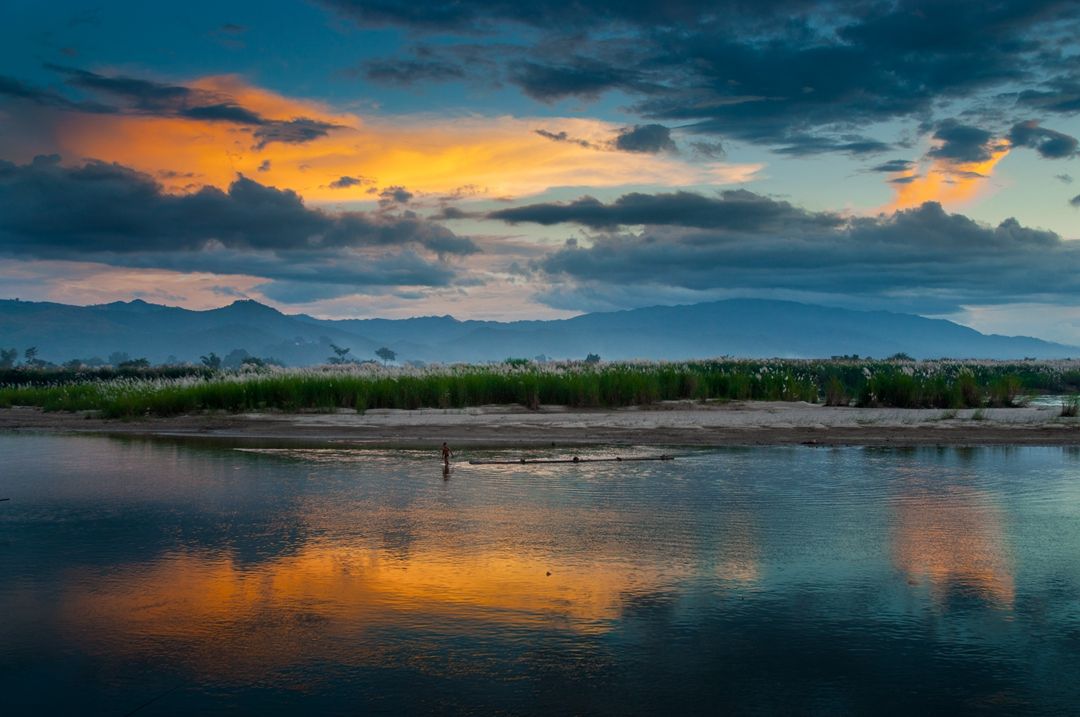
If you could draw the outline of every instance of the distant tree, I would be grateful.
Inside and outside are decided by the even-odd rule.
[[[25,361],[28,364],[32,365],[37,361],[38,350],[36,346],[25,349],[24,355]]]
[[[264,368],[268,363],[262,359],[255,356],[247,356],[241,360],[241,368]]]
[[[374,354],[383,360],[384,364],[390,361],[395,361],[397,353],[386,347],[380,347]]]
[[[117,366],[118,369],[125,370],[135,370],[146,369],[150,367],[150,363],[148,359],[144,357],[133,359],[123,362]]]
[[[221,358],[217,356],[213,351],[208,355],[200,356],[200,359],[203,365],[213,370],[217,370],[221,368],[222,362]]]
[[[240,368],[244,359],[250,357],[251,354],[245,349],[241,348],[237,348],[229,352],[222,360],[222,367],[229,369],[236,369]]]
[[[330,342],[330,346],[336,355],[328,358],[328,363],[333,364],[339,364],[352,363],[352,359],[346,355],[351,351],[351,348],[346,347],[342,347]]]
[[[130,360],[130,356],[125,352],[121,352],[117,351],[112,353],[108,356],[108,364],[112,366],[118,366],[126,361]]]
[[[914,361],[914,358],[905,352],[899,352],[892,355],[887,358],[888,361]]]
[[[545,363],[550,359],[544,354],[539,354],[534,357],[534,360],[538,363]]]
[[[15,347],[10,349],[0,349],[0,368],[5,369],[9,369],[13,367],[18,355],[18,351]]]
[[[82,360],[77,358],[64,362],[62,365],[63,368],[69,371],[77,371],[82,368],[84,364]]]
[[[597,364],[601,361],[601,357],[597,354],[589,353],[585,359],[585,363],[590,364]]]

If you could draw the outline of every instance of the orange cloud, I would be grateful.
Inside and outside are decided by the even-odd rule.
[[[894,199],[882,209],[888,212],[919,206],[929,200],[947,206],[963,203],[976,197],[984,188],[995,167],[1009,152],[1008,145],[1001,145],[991,151],[991,157],[981,162],[959,163],[939,159],[933,161],[928,169],[921,174],[919,168],[893,176]]]
[[[245,83],[235,75],[200,78],[189,85],[227,99],[265,118],[286,121],[304,117],[336,126],[325,136],[300,144],[270,143],[260,149],[252,127],[233,123],[167,116],[63,114],[54,132],[58,151],[70,161],[93,158],[117,162],[157,176],[173,192],[205,183],[225,187],[240,173],[272,185],[294,189],[309,200],[323,202],[371,200],[366,183],[338,189],[330,185],[342,177],[375,179],[378,186],[400,185],[418,193],[447,194],[468,185],[478,197],[534,195],[554,186],[613,186],[656,183],[665,185],[724,184],[747,181],[764,166],[759,164],[686,163],[676,155],[599,151],[575,143],[552,141],[535,133],[538,127],[601,144],[615,136],[620,126],[597,120],[569,118],[462,117],[422,116],[362,118],[312,101],[289,98]]]

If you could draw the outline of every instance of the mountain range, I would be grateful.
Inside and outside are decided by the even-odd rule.
[[[512,358],[584,359],[590,352],[606,359],[684,359],[722,356],[822,358],[839,355],[884,357],[903,352],[917,358],[1056,358],[1080,356],[1080,348],[1024,337],[988,335],[949,321],[881,311],[868,312],[783,301],[737,299],[689,305],[659,306],[622,311],[584,314],[570,319],[502,322],[459,320],[449,316],[385,319],[324,320],[301,314],[289,315],[249,299],[204,312],[153,304],[140,300],[88,306],[0,299],[0,348],[37,348],[39,359],[60,363],[75,358],[144,357],[154,363],[198,360],[202,355],[247,355],[275,359],[289,366],[324,363],[335,354],[330,344],[349,349],[348,356],[357,360],[373,359],[380,346],[395,351],[399,362],[487,362]]]

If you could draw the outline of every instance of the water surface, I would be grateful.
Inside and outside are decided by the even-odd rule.
[[[15,713],[181,714],[226,712],[623,714],[632,713],[836,713],[956,711],[998,714],[1071,712],[1080,704],[1080,451],[1060,448],[894,449],[779,447],[691,452],[671,462],[540,466],[457,466],[445,480],[436,452],[327,449],[235,449],[227,446],[68,436],[0,435],[0,524],[0,695]]]

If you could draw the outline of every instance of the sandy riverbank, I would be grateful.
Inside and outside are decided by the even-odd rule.
[[[0,431],[49,431],[127,435],[214,438],[242,442],[284,441],[368,445],[427,445],[445,440],[456,446],[627,445],[712,446],[804,444],[839,445],[1080,445],[1080,418],[1059,418],[1059,408],[1051,406],[973,410],[836,408],[803,403],[737,402],[712,406],[673,402],[650,407],[600,411],[567,410],[561,407],[543,407],[537,412],[514,406],[494,406],[456,410],[429,409],[412,411],[379,410],[314,414],[210,414],[130,420],[105,420],[81,414],[47,413],[31,408],[0,409]]]

